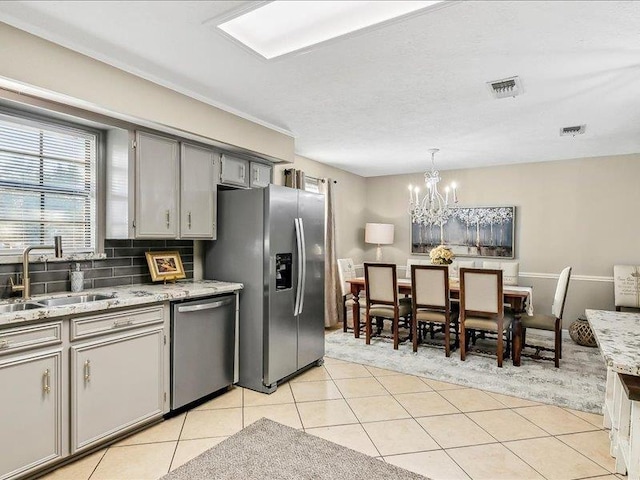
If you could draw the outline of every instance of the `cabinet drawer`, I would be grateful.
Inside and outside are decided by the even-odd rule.
[[[76,318],[71,321],[71,341],[75,340],[138,327],[143,326],[163,323],[164,319],[162,306],[156,306],[147,308],[128,310],[98,315]]]
[[[0,355],[2,355],[36,347],[60,344],[62,341],[62,322],[54,322],[40,325],[0,330]]]

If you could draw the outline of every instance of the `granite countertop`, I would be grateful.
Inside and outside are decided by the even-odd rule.
[[[640,314],[636,313],[596,310],[586,309],[586,315],[596,338],[599,347],[608,367],[617,372],[633,375],[640,376]]]
[[[0,313],[0,328],[17,325],[23,323],[56,318],[93,312],[99,312],[117,308],[158,303],[170,300],[176,300],[201,297],[233,292],[243,288],[243,284],[210,280],[184,280],[171,284],[146,284],[99,288],[86,290],[80,293],[73,293],[69,292],[52,295],[43,295],[33,296],[29,301],[36,302],[40,299],[55,298],[88,294],[99,294],[113,296],[113,298],[91,302],[54,306],[7,313]],[[13,303],[9,301],[3,301],[0,305]]]

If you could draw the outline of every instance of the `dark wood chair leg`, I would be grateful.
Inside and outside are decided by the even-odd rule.
[[[393,348],[397,350],[399,346],[399,317],[395,316],[393,319],[393,338],[394,346]]]
[[[521,338],[522,339],[521,342],[522,348],[524,348],[526,343],[526,328],[524,327],[521,328],[522,333]]]
[[[347,332],[347,308],[346,303],[344,297],[343,299],[343,332]],[[355,326],[355,321],[354,323],[354,328]]]
[[[562,338],[563,334],[562,329],[562,324],[561,326],[560,324],[558,333],[559,337],[559,358],[562,359]]]
[[[497,353],[498,367],[502,367],[503,365],[504,347],[504,332],[498,332],[497,339]]]
[[[560,321],[556,318],[555,333],[555,342],[554,357],[555,367],[559,369],[559,361],[561,353],[561,328]]]
[[[412,316],[411,333],[412,331],[413,351],[417,353],[418,343],[418,336],[417,319],[414,312]]]
[[[465,361],[466,357],[466,351],[468,348],[468,336],[465,330],[464,326],[461,326],[460,331],[460,357],[461,361]]]
[[[371,341],[372,329],[372,320],[367,309],[366,315],[365,318],[365,329],[366,333],[365,336],[366,340],[366,344],[369,345]]]
[[[446,321],[444,329],[445,343],[445,353],[446,357],[450,357],[451,353],[450,336],[450,322]]]

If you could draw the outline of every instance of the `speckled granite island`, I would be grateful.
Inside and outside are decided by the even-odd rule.
[[[616,473],[628,474],[629,480],[640,480],[640,402],[629,397],[628,387],[625,388],[625,375],[640,376],[640,314],[635,313],[595,310],[586,310],[586,315],[607,366],[607,381],[604,407],[603,405],[604,426],[611,429],[611,455],[616,458]]]
[[[0,398],[0,480],[17,480],[45,473],[71,457],[87,454],[160,421],[170,412],[171,304],[172,300],[201,299],[234,292],[236,332],[239,319],[239,294],[243,284],[204,280],[200,281],[179,281],[173,284],[134,285],[87,290],[83,292],[32,297],[28,302],[31,308],[22,310],[26,304],[21,299],[0,302],[0,381],[2,392]],[[47,304],[46,299],[56,299]]]

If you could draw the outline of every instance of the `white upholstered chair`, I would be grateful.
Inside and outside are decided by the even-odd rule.
[[[422,324],[429,325],[431,335],[437,327],[440,333],[444,334],[445,355],[449,358],[451,351],[451,340],[450,336],[452,320],[455,334],[454,349],[458,344],[457,314],[452,316],[450,305],[448,267],[437,265],[412,265],[411,270],[412,296],[412,325],[413,351],[417,352],[418,341],[421,336],[417,334]]]
[[[366,339],[366,344],[370,344],[372,333],[372,318],[388,319],[392,321],[393,341],[394,349],[398,349],[399,341],[399,318],[409,316],[411,312],[411,307],[410,303],[398,301],[397,273],[395,264],[373,263],[364,263],[365,275],[365,284],[366,310],[365,317]]]
[[[502,367],[505,350],[509,354],[512,317],[504,314],[502,270],[476,269],[460,268],[460,352],[461,360],[465,360],[469,347],[470,331],[478,332],[489,332],[497,335],[497,357],[498,367]],[[504,347],[506,336],[506,350]]]
[[[486,269],[498,269],[503,271],[503,285],[518,285],[519,279],[519,262],[506,262],[484,261],[482,267]]]
[[[554,359],[555,367],[559,368],[559,361],[562,357],[562,319],[571,273],[571,267],[566,267],[561,272],[558,280],[551,310],[551,315],[535,314],[531,316],[525,315],[521,316],[522,334],[522,344],[523,348],[527,347],[536,349],[535,354],[531,354],[523,353],[522,356],[545,360],[550,358],[540,356],[540,351],[550,351],[554,353]],[[526,344],[526,333],[527,329],[534,329],[550,331],[554,332],[554,348]]]
[[[449,270],[449,277],[452,279],[459,280],[459,270],[462,268],[474,268],[476,263],[472,260],[465,261],[463,260],[455,260],[448,266]]]
[[[414,265],[431,265],[431,261],[427,259],[414,259],[408,258],[406,265],[405,276],[408,280],[409,279],[411,278],[411,267]]]
[[[640,309],[640,266],[624,265],[614,265],[614,285],[615,305],[616,311],[621,311],[622,308],[634,309],[636,310]]]
[[[346,332],[348,327],[347,320],[348,308],[353,306],[354,302],[351,292],[350,285],[347,281],[357,277],[355,266],[353,260],[350,258],[337,259],[338,267],[338,271],[342,297],[343,331]]]

